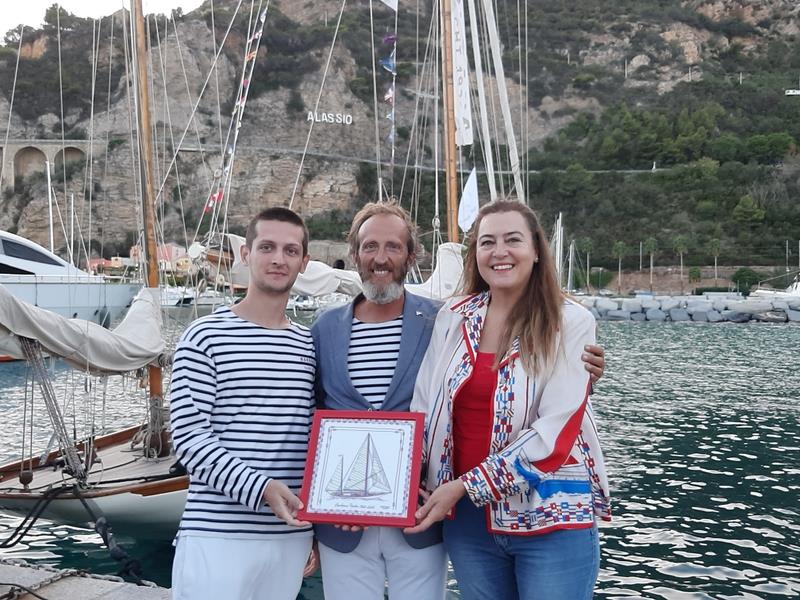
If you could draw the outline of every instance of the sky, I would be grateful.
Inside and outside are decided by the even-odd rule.
[[[2,4],[0,8],[0,41],[6,32],[17,27],[21,22],[27,26],[40,27],[43,21],[46,9],[53,4],[58,3],[64,10],[77,16],[98,18],[112,14],[123,7],[130,8],[130,0],[61,0],[57,2],[53,0],[0,0]],[[143,9],[145,13],[167,14],[170,10],[181,7],[185,13],[196,8],[202,4],[203,0],[143,0]]]

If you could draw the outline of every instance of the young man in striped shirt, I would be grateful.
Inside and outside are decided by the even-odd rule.
[[[296,495],[300,490],[314,402],[313,393],[316,362],[310,330],[289,321],[285,314],[288,296],[297,276],[308,263],[308,232],[300,216],[288,209],[274,206],[259,213],[249,224],[240,256],[249,269],[250,281],[245,299],[231,308],[224,307],[194,322],[184,333],[176,349],[171,388],[171,420],[176,454],[190,475],[190,487],[177,538],[172,578],[173,598],[183,600],[253,599],[294,600],[301,586],[304,566],[313,571],[311,524],[296,519],[301,503]]]
[[[350,252],[362,279],[364,293],[350,304],[324,312],[312,327],[318,362],[317,371],[318,388],[325,408],[344,410],[409,410],[415,380],[430,339],[433,325],[440,303],[404,291],[404,280],[418,253],[416,228],[406,211],[392,203],[371,203],[364,206],[354,218],[349,234]],[[319,525],[315,527],[319,545],[325,600],[383,600],[388,581],[389,600],[443,600],[445,595],[446,559],[439,526],[418,534],[406,535],[399,528],[373,527],[363,530],[358,527]],[[604,364],[602,347],[590,347],[584,357],[588,369],[596,376],[601,375]]]

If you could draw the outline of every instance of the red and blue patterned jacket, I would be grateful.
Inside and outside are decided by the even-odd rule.
[[[547,370],[532,377],[523,369],[517,341],[500,363],[494,398],[494,416],[489,454],[480,465],[461,476],[470,498],[477,506],[487,506],[487,526],[492,533],[529,535],[544,533],[555,529],[592,527],[596,518],[610,519],[609,488],[589,394],[589,376],[581,360],[584,345],[595,342],[595,320],[587,310],[571,300],[565,300],[556,358]],[[410,410],[426,413],[422,485],[431,491],[454,478],[452,462],[453,441],[452,430],[453,398],[471,375],[479,346],[482,326],[490,294],[484,293],[450,301],[439,311],[430,343],[418,376]]]

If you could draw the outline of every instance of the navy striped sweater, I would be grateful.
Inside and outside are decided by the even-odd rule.
[[[176,350],[172,373],[170,406],[173,442],[177,456],[190,474],[190,486],[179,533],[213,536],[258,537],[294,534],[311,535],[311,530],[291,527],[275,516],[262,499],[265,487],[271,478],[279,479],[297,494],[301,485],[314,404],[313,389],[316,363],[312,338],[307,327],[295,324],[285,329],[268,329],[239,318],[227,307],[191,324],[181,337]]]

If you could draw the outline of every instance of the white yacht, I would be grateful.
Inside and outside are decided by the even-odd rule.
[[[751,292],[750,296],[770,300],[795,301],[800,302],[800,273],[795,278],[791,285],[784,290],[779,290],[759,288]]]
[[[0,231],[0,284],[16,297],[28,303],[51,311],[68,318],[78,318],[105,325],[119,319],[130,305],[142,284],[110,282],[99,276],[92,275],[74,266],[32,241],[5,231]]]

